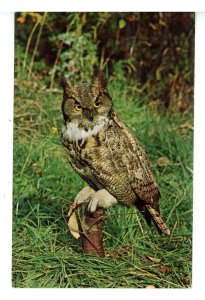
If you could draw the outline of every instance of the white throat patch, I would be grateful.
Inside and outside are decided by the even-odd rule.
[[[63,129],[62,132],[64,140],[65,139],[67,139],[74,142],[79,142],[77,141],[82,140],[83,142],[87,139],[92,136],[95,136],[104,126],[108,121],[108,118],[104,117],[100,117],[99,120],[98,124],[92,129],[86,130],[82,128],[79,128],[77,123],[67,123]]]

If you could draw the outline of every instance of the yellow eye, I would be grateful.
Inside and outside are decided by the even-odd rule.
[[[76,112],[77,111],[81,111],[82,109],[81,105],[80,104],[76,104],[75,107]]]
[[[96,108],[99,108],[101,105],[101,103],[99,99],[97,99],[94,104],[95,109]]]

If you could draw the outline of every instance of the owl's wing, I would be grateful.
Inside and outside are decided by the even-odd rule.
[[[123,164],[127,166],[127,172],[130,184],[132,188],[137,195],[139,199],[136,203],[136,205],[143,215],[149,224],[153,220],[159,232],[163,232],[168,235],[171,233],[169,229],[164,222],[160,214],[159,206],[158,201],[160,197],[160,193],[159,188],[152,174],[151,167],[145,152],[139,141],[135,139],[125,126],[115,114],[113,119],[121,131],[121,143],[126,151],[122,152],[122,158]]]
[[[120,130],[120,134],[121,144],[124,148],[124,151],[121,151],[121,154],[123,163],[127,168],[127,173],[129,180],[130,184],[137,195],[140,199],[144,201],[148,204],[152,204],[158,210],[158,200],[160,197],[160,192],[157,184],[152,174],[151,167],[146,154],[144,150],[139,141],[135,138],[133,136],[129,131],[125,125],[121,122],[119,118],[115,115],[114,120],[116,124]]]

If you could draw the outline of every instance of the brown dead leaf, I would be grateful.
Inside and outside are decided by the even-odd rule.
[[[158,263],[162,262],[161,261],[161,260],[162,259],[153,257],[146,255],[144,255],[145,259],[151,262]]]
[[[77,239],[80,237],[79,230],[78,222],[77,219],[76,214],[77,213],[73,212],[70,217],[68,222],[68,226],[70,231],[73,236]]]
[[[122,247],[118,249],[117,248],[116,254],[117,252],[118,256],[122,256],[122,255],[130,253],[131,249],[133,246],[130,246],[126,247]]]
[[[164,274],[167,275],[171,273],[172,272],[171,269],[165,266],[161,265],[158,269],[159,272]]]
[[[190,282],[190,278],[188,276],[184,276],[182,280],[184,284],[189,284]]]
[[[107,254],[106,255],[106,256],[115,257],[121,257],[126,254],[129,254],[132,249],[134,246],[135,245],[130,245],[126,247],[121,247],[115,250],[116,251],[111,251]]]

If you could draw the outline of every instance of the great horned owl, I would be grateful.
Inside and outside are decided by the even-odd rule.
[[[64,120],[64,127],[62,131],[62,141],[67,150],[70,163],[74,170],[88,183],[89,187],[84,188],[79,194],[77,198],[78,203],[83,201],[84,194],[91,199],[87,207],[88,211],[93,213],[97,207],[102,207],[106,208],[118,203],[128,206],[135,205],[144,216],[149,224],[153,221],[159,231],[169,235],[170,232],[160,215],[158,200],[160,196],[159,188],[153,176],[149,162],[140,142],[132,135],[113,110],[113,103],[103,78],[99,75],[97,84],[84,84],[84,83],[73,85],[63,77],[62,84],[64,91],[64,95],[62,103],[62,109]]]

